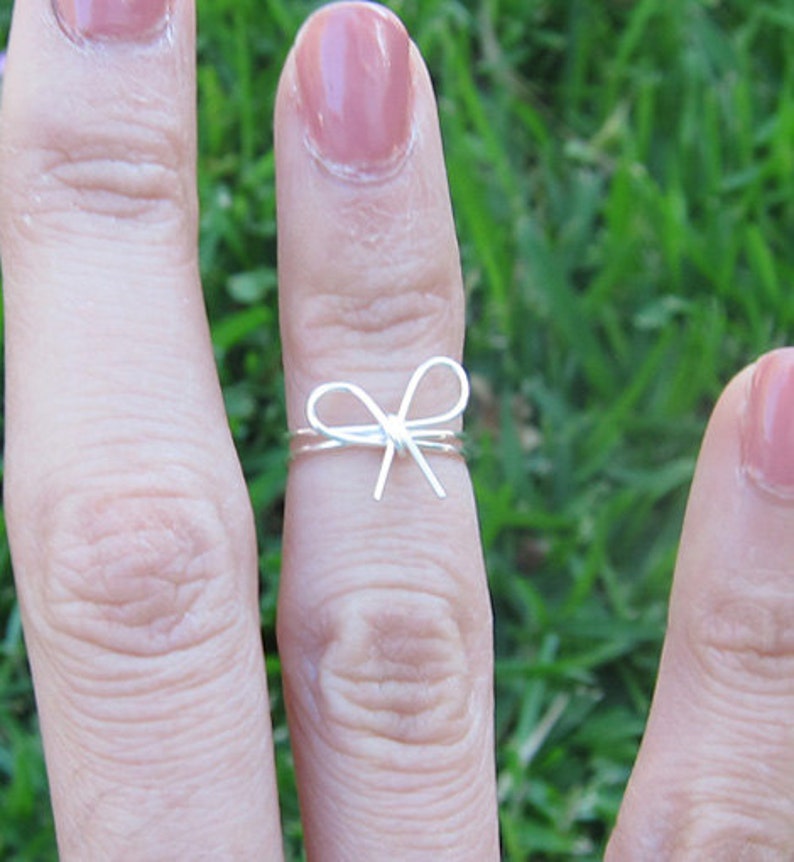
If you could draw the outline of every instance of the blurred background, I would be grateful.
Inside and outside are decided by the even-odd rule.
[[[408,0],[386,4],[400,14],[426,58],[437,89],[468,296],[469,331],[466,356],[475,394],[467,426],[495,612],[498,768],[504,857],[509,860],[600,860],[642,734],[665,625],[666,604],[688,484],[709,411],[727,379],[761,352],[794,339],[794,5],[785,0]],[[268,659],[288,860],[304,858],[282,697],[273,623],[279,574],[285,425],[277,320],[274,182],[271,116],[279,69],[302,19],[319,3],[255,0],[199,0],[201,260],[214,343],[231,423],[256,510],[260,541],[262,626]],[[56,859],[41,748],[6,543],[0,536],[0,861]],[[12,0],[0,0],[0,39],[7,35]]]

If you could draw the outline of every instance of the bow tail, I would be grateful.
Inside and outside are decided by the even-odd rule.
[[[431,468],[415,439],[409,437],[406,443],[407,448],[410,452],[418,466],[436,494],[438,498],[442,499],[446,498],[446,493],[443,487]]]
[[[415,440],[409,438],[406,442],[406,447],[414,459],[417,465],[433,489],[439,499],[446,499],[446,492],[431,468],[427,460]],[[396,445],[389,439],[386,446],[373,496],[375,501],[381,501],[386,483],[396,452]]]
[[[395,453],[395,444],[390,440],[387,441],[381,466],[373,496],[375,501],[381,501],[385,486]]]

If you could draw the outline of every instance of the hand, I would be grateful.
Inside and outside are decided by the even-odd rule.
[[[177,0],[166,25],[158,0],[118,3],[64,5],[57,24],[48,0],[18,0],[3,104],[2,243],[7,309],[7,515],[63,860],[277,859],[281,845],[257,596],[257,556],[249,503],[224,414],[197,274],[193,15],[189,0]],[[496,858],[497,848],[493,753],[490,612],[470,484],[460,456],[428,456],[449,497],[440,501],[410,459],[392,466],[382,502],[372,500],[379,456],[355,449],[299,456],[291,466],[286,505],[279,638],[308,854],[315,859]],[[398,402],[414,368],[434,354],[461,358],[464,299],[433,96],[426,71],[398,21],[377,7],[352,5],[321,12],[305,29],[284,70],[276,115],[281,318],[289,427],[304,426],[306,400],[316,385],[339,378],[360,384],[383,406]],[[416,416],[443,409],[447,393],[443,376],[416,392]],[[322,415],[344,421],[352,405],[330,400]]]
[[[193,94],[193,24],[188,1],[176,0],[167,26],[156,0],[142,0],[131,12],[81,17],[64,0],[59,27],[46,0],[18,0],[2,124],[2,239],[7,319],[7,512],[63,859],[277,859],[281,852],[256,594],[257,562],[249,506],[223,412],[197,277]],[[308,854],[314,860],[496,859],[497,852],[492,730],[490,618],[473,504],[464,465],[455,457],[429,456],[449,498],[438,500],[410,459],[393,466],[382,503],[371,500],[378,456],[351,449],[299,456],[292,464],[287,495],[279,637]],[[302,427],[308,393],[328,379],[356,381],[383,406],[397,405],[412,370],[432,354],[460,358],[463,324],[462,291],[432,93],[420,59],[393,18],[373,6],[347,5],[323,11],[309,22],[285,67],[276,113],[281,317],[290,428]],[[784,391],[793,359],[785,352],[764,360],[750,390],[748,371],[734,381],[718,407],[702,455],[682,542],[667,643],[653,715],[609,857],[620,860],[787,858],[792,854],[787,630],[787,464]],[[441,385],[417,394],[417,413],[434,412],[445,402]],[[340,402],[329,419],[346,422],[348,406]]]

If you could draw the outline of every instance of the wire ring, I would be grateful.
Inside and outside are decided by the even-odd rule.
[[[306,414],[309,427],[292,432],[292,456],[296,457],[302,454],[352,447],[385,449],[373,495],[376,501],[381,500],[395,455],[410,454],[438,497],[445,498],[446,492],[430,466],[423,451],[461,455],[463,450],[459,433],[453,429],[438,427],[453,421],[463,413],[469,400],[470,388],[468,377],[461,365],[449,357],[435,356],[421,364],[410,378],[397,413],[386,413],[363,388],[343,380],[322,384],[313,389],[307,401]],[[415,393],[426,374],[434,367],[445,367],[452,371],[459,385],[459,397],[449,409],[427,417],[409,419],[408,415]],[[348,393],[358,400],[376,420],[370,424],[333,426],[323,422],[318,413],[318,406],[325,397],[333,393]]]

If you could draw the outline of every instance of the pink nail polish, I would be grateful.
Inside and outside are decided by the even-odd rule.
[[[746,410],[743,432],[743,456],[745,472],[758,486],[779,496],[794,499],[794,347],[774,351],[760,358],[754,368]]]
[[[410,143],[412,95],[409,61],[410,42],[404,27],[394,14],[382,7],[372,3],[339,3],[326,7],[310,18],[298,38],[296,60],[298,79],[310,146],[328,167],[344,175],[383,175],[400,162]]]
[[[170,0],[54,0],[55,11],[68,34],[79,39],[96,40],[145,41],[153,38],[163,31],[167,23],[170,10]]]

